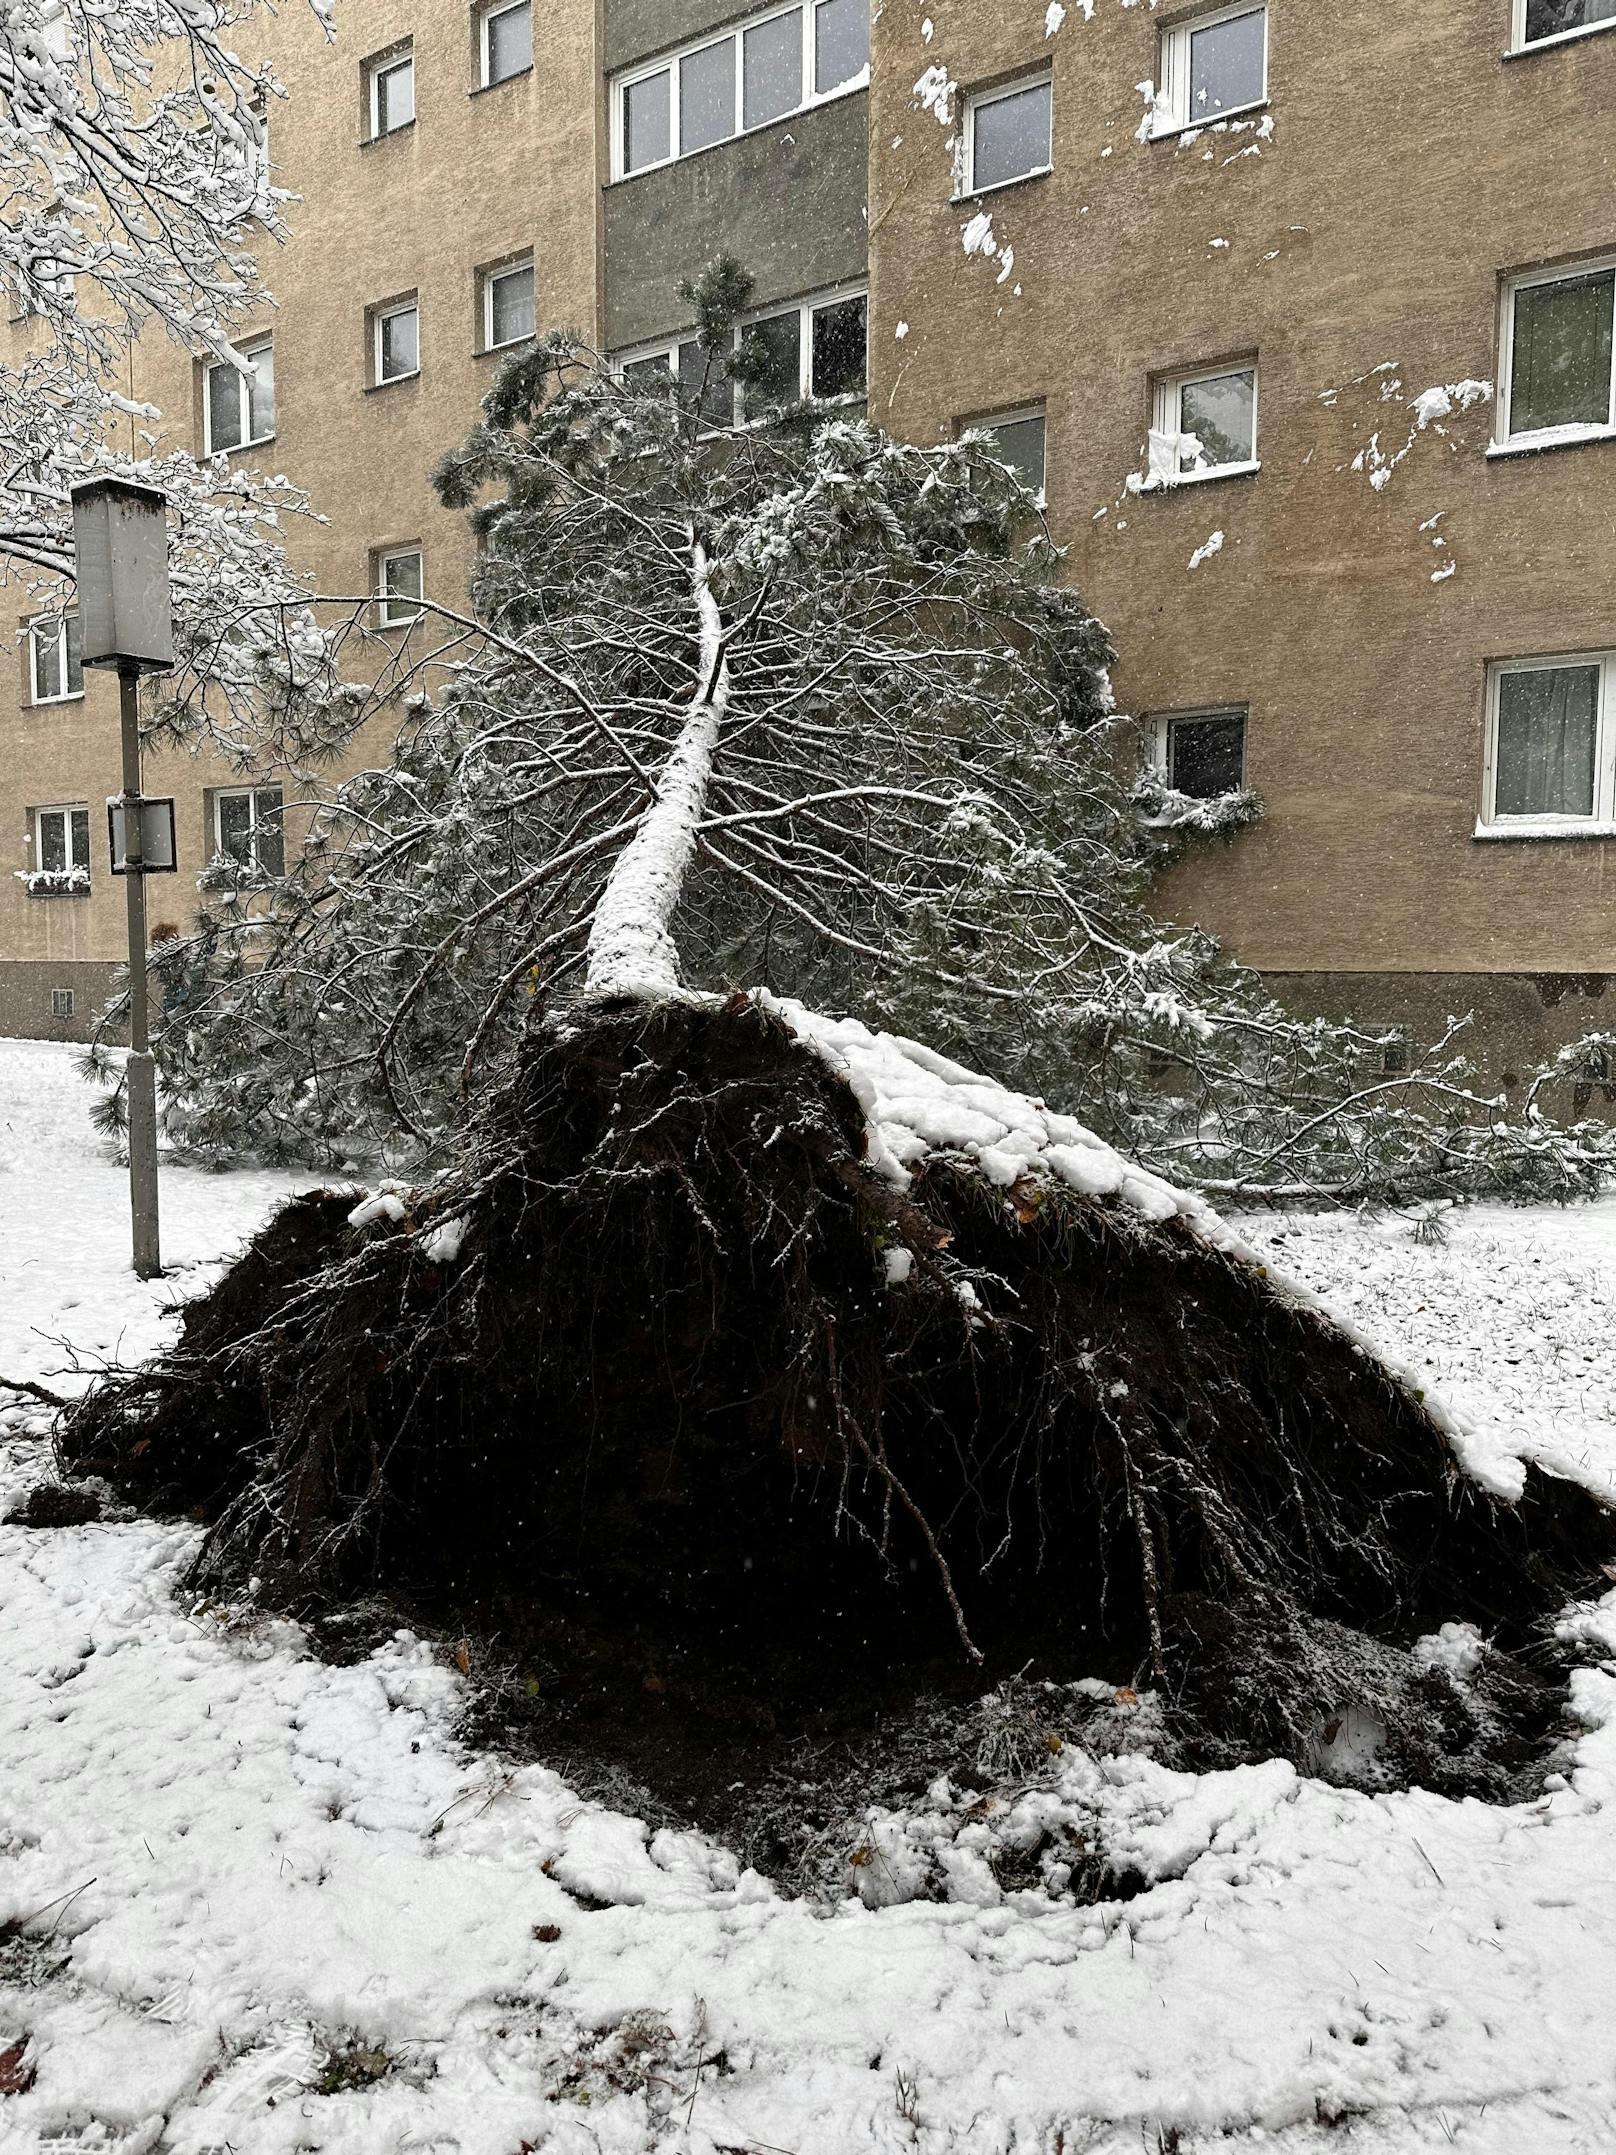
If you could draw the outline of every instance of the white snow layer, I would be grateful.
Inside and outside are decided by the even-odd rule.
[[[698,1833],[658,1831],[576,1796],[554,1773],[465,1751],[448,1732],[462,1679],[408,1635],[347,1669],[313,1660],[293,1628],[175,1604],[170,1588],[194,1530],[135,1520],[44,1532],[0,1526],[0,1924],[34,1915],[24,1938],[0,1942],[0,2061],[21,2044],[28,2092],[0,2097],[0,2146],[81,2155],[619,2155],[884,2155],[1133,2155],[1167,2146],[1303,2155],[1339,2145],[1365,2155],[1608,2155],[1616,2128],[1616,1595],[1567,1621],[1593,1661],[1575,1680],[1575,1754],[1543,1800],[1511,1808],[1331,1788],[1275,1763],[1200,1777],[1066,1752],[1051,1782],[994,1811],[942,1780],[911,1813],[872,1813],[848,1875],[862,1892],[830,1910],[781,1896]],[[1264,1219],[1250,1233],[1476,1408],[1500,1452],[1599,1449],[1613,1461],[1606,1345],[1616,1321],[1616,1203],[1567,1211],[1460,1211],[1446,1247],[1416,1245],[1402,1221]],[[0,1371],[26,1378],[60,1365],[48,1335],[141,1353],[165,1330],[164,1296],[126,1271],[124,1176],[91,1136],[64,1051],[0,1041]],[[881,1105],[889,1075],[922,1121],[937,1078],[949,1116],[969,1106],[1044,1160],[1067,1148],[1094,1166],[1105,1149],[978,1080],[830,1027]],[[997,1886],[980,1848],[1034,1838],[1044,1820],[1080,1825],[1147,1889],[1091,1906]],[[253,1228],[286,1179],[168,1171],[163,1190],[172,1244],[196,1270]],[[354,2040],[387,2066],[376,2084],[318,2093],[324,2062]],[[47,1464],[35,1439],[0,1440],[0,1507]],[[1471,1649],[1458,1626],[1428,1641],[1430,1656],[1461,1666]],[[942,1880],[947,1899],[902,1901],[922,1875]]]

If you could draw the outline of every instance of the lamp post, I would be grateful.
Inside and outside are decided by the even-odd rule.
[[[122,745],[122,818],[130,993],[130,1041],[126,1087],[134,1271],[144,1279],[161,1273],[157,1160],[155,1069],[150,1050],[145,879],[147,868],[138,697],[141,674],[170,669],[174,661],[165,496],[158,490],[113,478],[99,478],[71,489],[82,665],[116,671],[119,680]]]

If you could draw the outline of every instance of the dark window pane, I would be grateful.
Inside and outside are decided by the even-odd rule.
[[[34,671],[34,700],[40,702],[60,697],[63,692],[59,623],[55,621],[35,623],[32,629]]]
[[[815,309],[812,320],[812,395],[821,398],[862,395],[866,386],[867,350],[867,300],[862,296]]]
[[[624,170],[629,173],[665,160],[671,155],[671,71],[666,70],[625,87],[623,115],[624,143]]]
[[[760,371],[744,387],[745,407],[751,416],[801,399],[801,324],[799,311],[794,310],[755,324],[745,333],[752,357],[761,362]]]
[[[417,309],[411,308],[383,315],[380,325],[380,378],[385,382],[415,373],[419,365],[419,319]]]
[[[625,362],[620,369],[623,380],[632,384],[672,386],[672,371],[666,354],[657,354]]]
[[[236,447],[242,440],[242,395],[241,378],[233,367],[223,363],[214,363],[207,369],[208,437],[210,452],[218,452]]]
[[[422,558],[420,552],[411,550],[384,557],[381,566],[382,619],[387,622],[408,622],[417,617],[423,590]]]
[[[1594,757],[1600,673],[1598,666],[1532,668],[1506,674],[1500,679],[1494,810],[1499,815],[1591,815],[1594,802]]]
[[[219,851],[243,865],[249,865],[252,855],[252,800],[249,794],[226,794],[218,797],[217,808]]]
[[[254,855],[259,866],[268,873],[279,877],[284,871],[283,801],[281,788],[261,788],[253,795],[254,837]]]
[[[71,866],[88,870],[91,864],[90,852],[89,813],[87,809],[74,809],[71,813]]]
[[[487,80],[491,85],[527,71],[532,65],[532,12],[527,0],[523,4],[489,15],[486,25],[487,47]]]
[[[1210,799],[1241,788],[1244,784],[1245,719],[1240,715],[1173,720],[1169,727],[1169,779],[1174,790],[1193,798]]]
[[[489,313],[488,332],[490,347],[498,347],[532,337],[535,327],[534,272],[530,264],[494,275],[489,278]]]
[[[694,338],[679,345],[679,380],[681,395],[691,406],[700,401],[700,413],[703,424],[710,427],[727,427],[733,425],[734,397],[732,382],[720,358],[709,352]]]
[[[1616,19],[1616,0],[1528,0],[1525,36],[1528,43]]]
[[[39,859],[36,865],[46,872],[61,872],[69,866],[66,848],[66,820],[63,812],[54,811],[38,816]]]
[[[82,693],[84,684],[81,654],[81,637],[79,616],[75,612],[66,615],[66,689],[71,694]]]
[[[735,131],[735,40],[726,38],[685,57],[680,65],[680,152],[685,155],[731,137]]]
[[[1045,419],[1041,415],[1016,420],[991,423],[984,429],[993,436],[1000,457],[1015,470],[1023,485],[1036,496],[1042,497],[1045,484]]]
[[[751,129],[797,109],[802,100],[802,16],[799,8],[746,32],[743,41],[743,91],[744,125]]]
[[[1265,9],[1258,10],[1191,33],[1188,119],[1193,123],[1213,119],[1223,112],[1256,103],[1265,96]]]
[[[1613,312],[1616,308],[1616,271],[1607,271],[1522,288],[1515,295],[1510,417],[1511,433],[1522,434],[1572,424],[1607,425],[1611,420]]]
[[[1180,447],[1180,470],[1186,472],[1203,471],[1255,460],[1255,421],[1256,375],[1249,369],[1184,385],[1180,392],[1180,434],[1194,437],[1199,448]]]
[[[815,19],[815,85],[817,94],[824,95],[857,77],[869,64],[869,0],[817,0]]]
[[[1047,169],[1051,160],[1051,84],[1045,83],[976,106],[974,116],[973,191],[980,191]]]
[[[247,354],[249,364],[248,387],[250,435],[253,441],[265,440],[274,435],[276,424],[274,355],[272,344],[266,343]]]

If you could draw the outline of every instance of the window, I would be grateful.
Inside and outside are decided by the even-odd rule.
[[[1380,1068],[1382,1076],[1396,1078],[1409,1076],[1414,1060],[1414,1040],[1412,1029],[1405,1025],[1395,1024],[1376,1028],[1383,1033],[1380,1049]]]
[[[1504,289],[1499,444],[1581,438],[1616,430],[1616,262],[1606,261],[1572,271],[1560,270],[1512,280]]]
[[[1267,7],[1230,7],[1163,31],[1160,78],[1153,113],[1152,131],[1160,136],[1204,125],[1261,106],[1268,97],[1268,38]]]
[[[46,874],[66,875],[76,870],[87,875],[91,865],[89,812],[87,807],[65,806],[37,809],[34,816],[33,868]]]
[[[1514,42],[1517,49],[1580,36],[1592,31],[1616,26],[1616,0],[1514,0]]]
[[[1151,461],[1153,475],[1162,483],[1175,484],[1257,469],[1257,369],[1254,363],[1237,368],[1170,378],[1158,384],[1155,397],[1155,433]]]
[[[381,552],[376,557],[376,589],[378,600],[378,618],[383,626],[407,625],[419,619],[424,588],[422,551],[418,546]]]
[[[29,628],[31,700],[36,706],[81,697],[84,691],[78,616],[72,612],[36,619]]]
[[[801,4],[775,9],[618,78],[613,88],[613,177],[619,179],[697,152],[866,83],[869,63],[869,0],[801,0]]]
[[[53,1019],[72,1019],[76,1012],[76,991],[69,988],[51,988],[50,993],[50,1011]]]
[[[1245,788],[1246,714],[1241,710],[1171,716],[1159,722],[1158,755],[1165,776],[1172,790],[1194,799],[1213,799]]]
[[[990,436],[1000,458],[1013,469],[1022,483],[1042,507],[1044,501],[1046,468],[1046,419],[1042,406],[1004,413],[972,422],[972,430]]]
[[[530,260],[485,271],[482,278],[483,302],[483,348],[490,352],[532,338],[536,328],[534,266]]]
[[[1587,656],[1505,663],[1492,669],[1489,694],[1488,747],[1483,806],[1483,824],[1501,827],[1533,825],[1550,830],[1616,823],[1616,652]]]
[[[376,309],[372,314],[374,382],[381,385],[413,377],[420,370],[419,313],[418,301],[413,298]]]
[[[209,362],[205,370],[204,414],[205,454],[213,455],[265,442],[274,436],[276,425],[273,347],[269,339],[242,349],[245,372],[224,361]]]
[[[971,98],[966,109],[963,194],[974,195],[1048,172],[1052,159],[1052,81],[1046,78]]]
[[[479,78],[483,87],[490,87],[530,71],[533,57],[531,0],[514,0],[514,4],[489,6],[482,13],[479,24],[480,69]]]
[[[279,785],[219,792],[213,796],[215,853],[240,865],[277,877],[284,873],[283,793]]]
[[[416,118],[415,93],[415,67],[413,51],[398,52],[370,63],[368,70],[369,134],[373,140],[410,126]]]
[[[764,313],[741,325],[736,334],[737,350],[743,345],[757,372],[744,384],[732,379],[720,360],[704,351],[697,339],[687,338],[619,357],[614,363],[620,378],[630,382],[661,377],[677,379],[683,397],[692,402],[701,394],[703,419],[714,428],[759,422],[782,406],[813,398],[826,401],[864,397],[867,377],[867,295],[860,291],[825,295]]]

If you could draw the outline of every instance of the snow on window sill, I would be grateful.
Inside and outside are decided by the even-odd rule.
[[[1054,170],[1053,163],[1029,170],[1002,181],[957,192],[950,198],[953,206],[963,206],[1051,176]]]
[[[1155,142],[1180,140],[1186,136],[1197,137],[1224,124],[1268,109],[1272,100],[1267,95],[1204,118],[1182,118],[1153,122],[1148,139]]]
[[[88,869],[76,868],[72,870],[53,870],[15,871],[16,879],[22,883],[28,896],[34,899],[72,898],[91,895],[91,881]]]
[[[1575,424],[1512,437],[1505,441],[1491,443],[1485,452],[1488,459],[1501,459],[1534,454],[1543,451],[1595,442],[1616,440],[1616,426],[1608,424]]]
[[[1261,466],[1260,460],[1250,460],[1242,462],[1195,471],[1180,472],[1154,486],[1146,484],[1139,491],[1169,493],[1185,487],[1200,485],[1220,480],[1251,477],[1260,472]]]
[[[1578,26],[1566,31],[1510,46],[1502,56],[1509,61],[1522,59],[1543,51],[1561,47],[1616,28],[1616,16],[1605,20]]]
[[[30,708],[52,708],[67,704],[85,701],[85,693],[83,689],[56,696],[42,697],[37,696],[32,699]]]
[[[1616,821],[1576,818],[1547,820],[1520,818],[1491,823],[1477,822],[1473,834],[1476,841],[1531,841],[1605,839],[1616,838]]]

